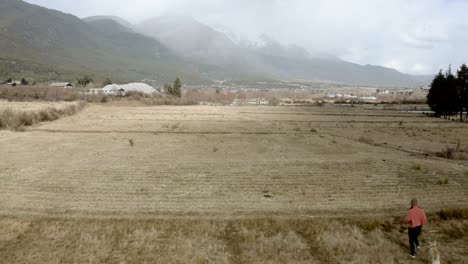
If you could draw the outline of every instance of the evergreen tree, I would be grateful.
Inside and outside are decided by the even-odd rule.
[[[103,83],[103,86],[105,86],[113,84],[112,80],[110,78],[106,78]]]
[[[179,78],[176,78],[175,82],[174,80],[173,88],[173,92],[172,94],[177,97],[182,97],[182,84]]]
[[[457,72],[458,93],[460,100],[459,104],[460,112],[460,120],[462,123],[463,119],[463,113],[464,111],[468,111],[468,67],[464,63]],[[468,121],[468,115],[467,113],[465,120],[466,121]]]
[[[446,118],[448,118],[448,119],[452,116],[458,113],[459,111],[460,100],[457,88],[457,78],[453,75],[451,70],[451,66],[449,66],[449,68],[447,72],[446,73],[446,78],[444,90],[443,104],[444,106]]]
[[[431,84],[431,87],[427,96],[427,102],[433,112],[434,110],[435,116],[440,117],[443,113],[443,102],[442,102],[444,95],[444,88],[446,80],[446,76],[442,73],[442,69],[439,72],[434,78]]]
[[[24,78],[22,78],[21,81],[21,85],[27,85],[30,83]]]
[[[444,75],[442,72],[442,70],[436,75],[431,85],[431,88],[427,97],[429,105],[434,112],[436,116],[442,116],[447,119],[456,114],[460,112],[461,103],[461,99],[459,90],[459,86],[460,81],[452,73],[451,66]]]
[[[173,89],[171,85],[166,83],[165,85],[164,83],[164,89],[163,87],[164,92],[168,95],[172,95],[173,93]]]
[[[87,75],[83,76],[85,77],[79,78],[77,79],[77,83],[83,87],[85,87],[92,82],[93,82],[93,79]]]

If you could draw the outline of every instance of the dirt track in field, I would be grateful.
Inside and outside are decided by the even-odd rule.
[[[324,107],[212,107],[206,106],[176,107],[124,107],[92,105],[78,115],[30,128],[24,133],[0,132],[0,212],[9,213],[104,216],[187,215],[231,217],[275,215],[312,216],[327,213],[334,215],[365,211],[380,212],[401,211],[412,197],[418,196],[427,210],[437,210],[444,207],[465,206],[468,202],[468,162],[443,160],[423,153],[439,151],[458,142],[468,143],[468,126],[414,114],[354,108]],[[363,143],[362,138],[369,139],[374,145]],[[448,178],[448,184],[439,184],[443,178]]]

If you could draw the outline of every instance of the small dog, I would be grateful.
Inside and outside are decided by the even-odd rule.
[[[430,255],[432,260],[432,264],[440,264],[440,253],[437,247],[437,242],[433,242],[430,247],[429,252]]]

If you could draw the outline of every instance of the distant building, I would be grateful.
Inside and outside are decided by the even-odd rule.
[[[426,93],[424,94],[428,94],[431,88],[429,85],[427,86],[425,86],[420,88],[421,92]]]
[[[415,93],[414,92],[413,90],[378,90],[378,94],[395,95],[407,96],[411,96]]]
[[[374,96],[363,96],[365,97],[360,97],[359,100],[367,102],[372,102],[377,101],[377,98]]]
[[[379,94],[390,94],[390,90],[386,89],[388,90],[382,90],[378,89],[377,92]]]
[[[56,87],[69,88],[73,88],[73,84],[69,82],[59,82],[57,83],[53,83],[49,86],[52,87]]]
[[[14,87],[18,85],[21,85],[21,81],[12,81],[14,82],[10,82],[6,83],[6,85],[10,85]]]
[[[128,84],[122,84],[124,85],[114,84],[108,85],[101,89],[91,89],[89,93],[94,94],[105,94],[119,96],[124,96],[130,92],[138,92],[146,94],[150,94],[158,92],[154,88],[144,83],[130,83]]]
[[[269,101],[265,99],[261,98],[254,98],[256,99],[251,99],[247,100],[247,104],[252,105],[268,105],[269,103]]]

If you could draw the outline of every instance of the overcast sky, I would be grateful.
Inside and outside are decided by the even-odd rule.
[[[304,47],[312,52],[317,51],[326,52],[352,62],[388,66],[410,74],[433,74],[441,68],[446,69],[450,63],[454,69],[464,62],[468,62],[468,0],[291,0],[116,0],[26,0],[28,2],[74,14],[80,17],[95,15],[118,15],[135,24],[151,17],[165,14],[169,12],[191,16],[207,24],[218,27],[222,26],[230,29],[240,37],[256,40],[259,35],[265,34],[285,44],[296,44]]]

